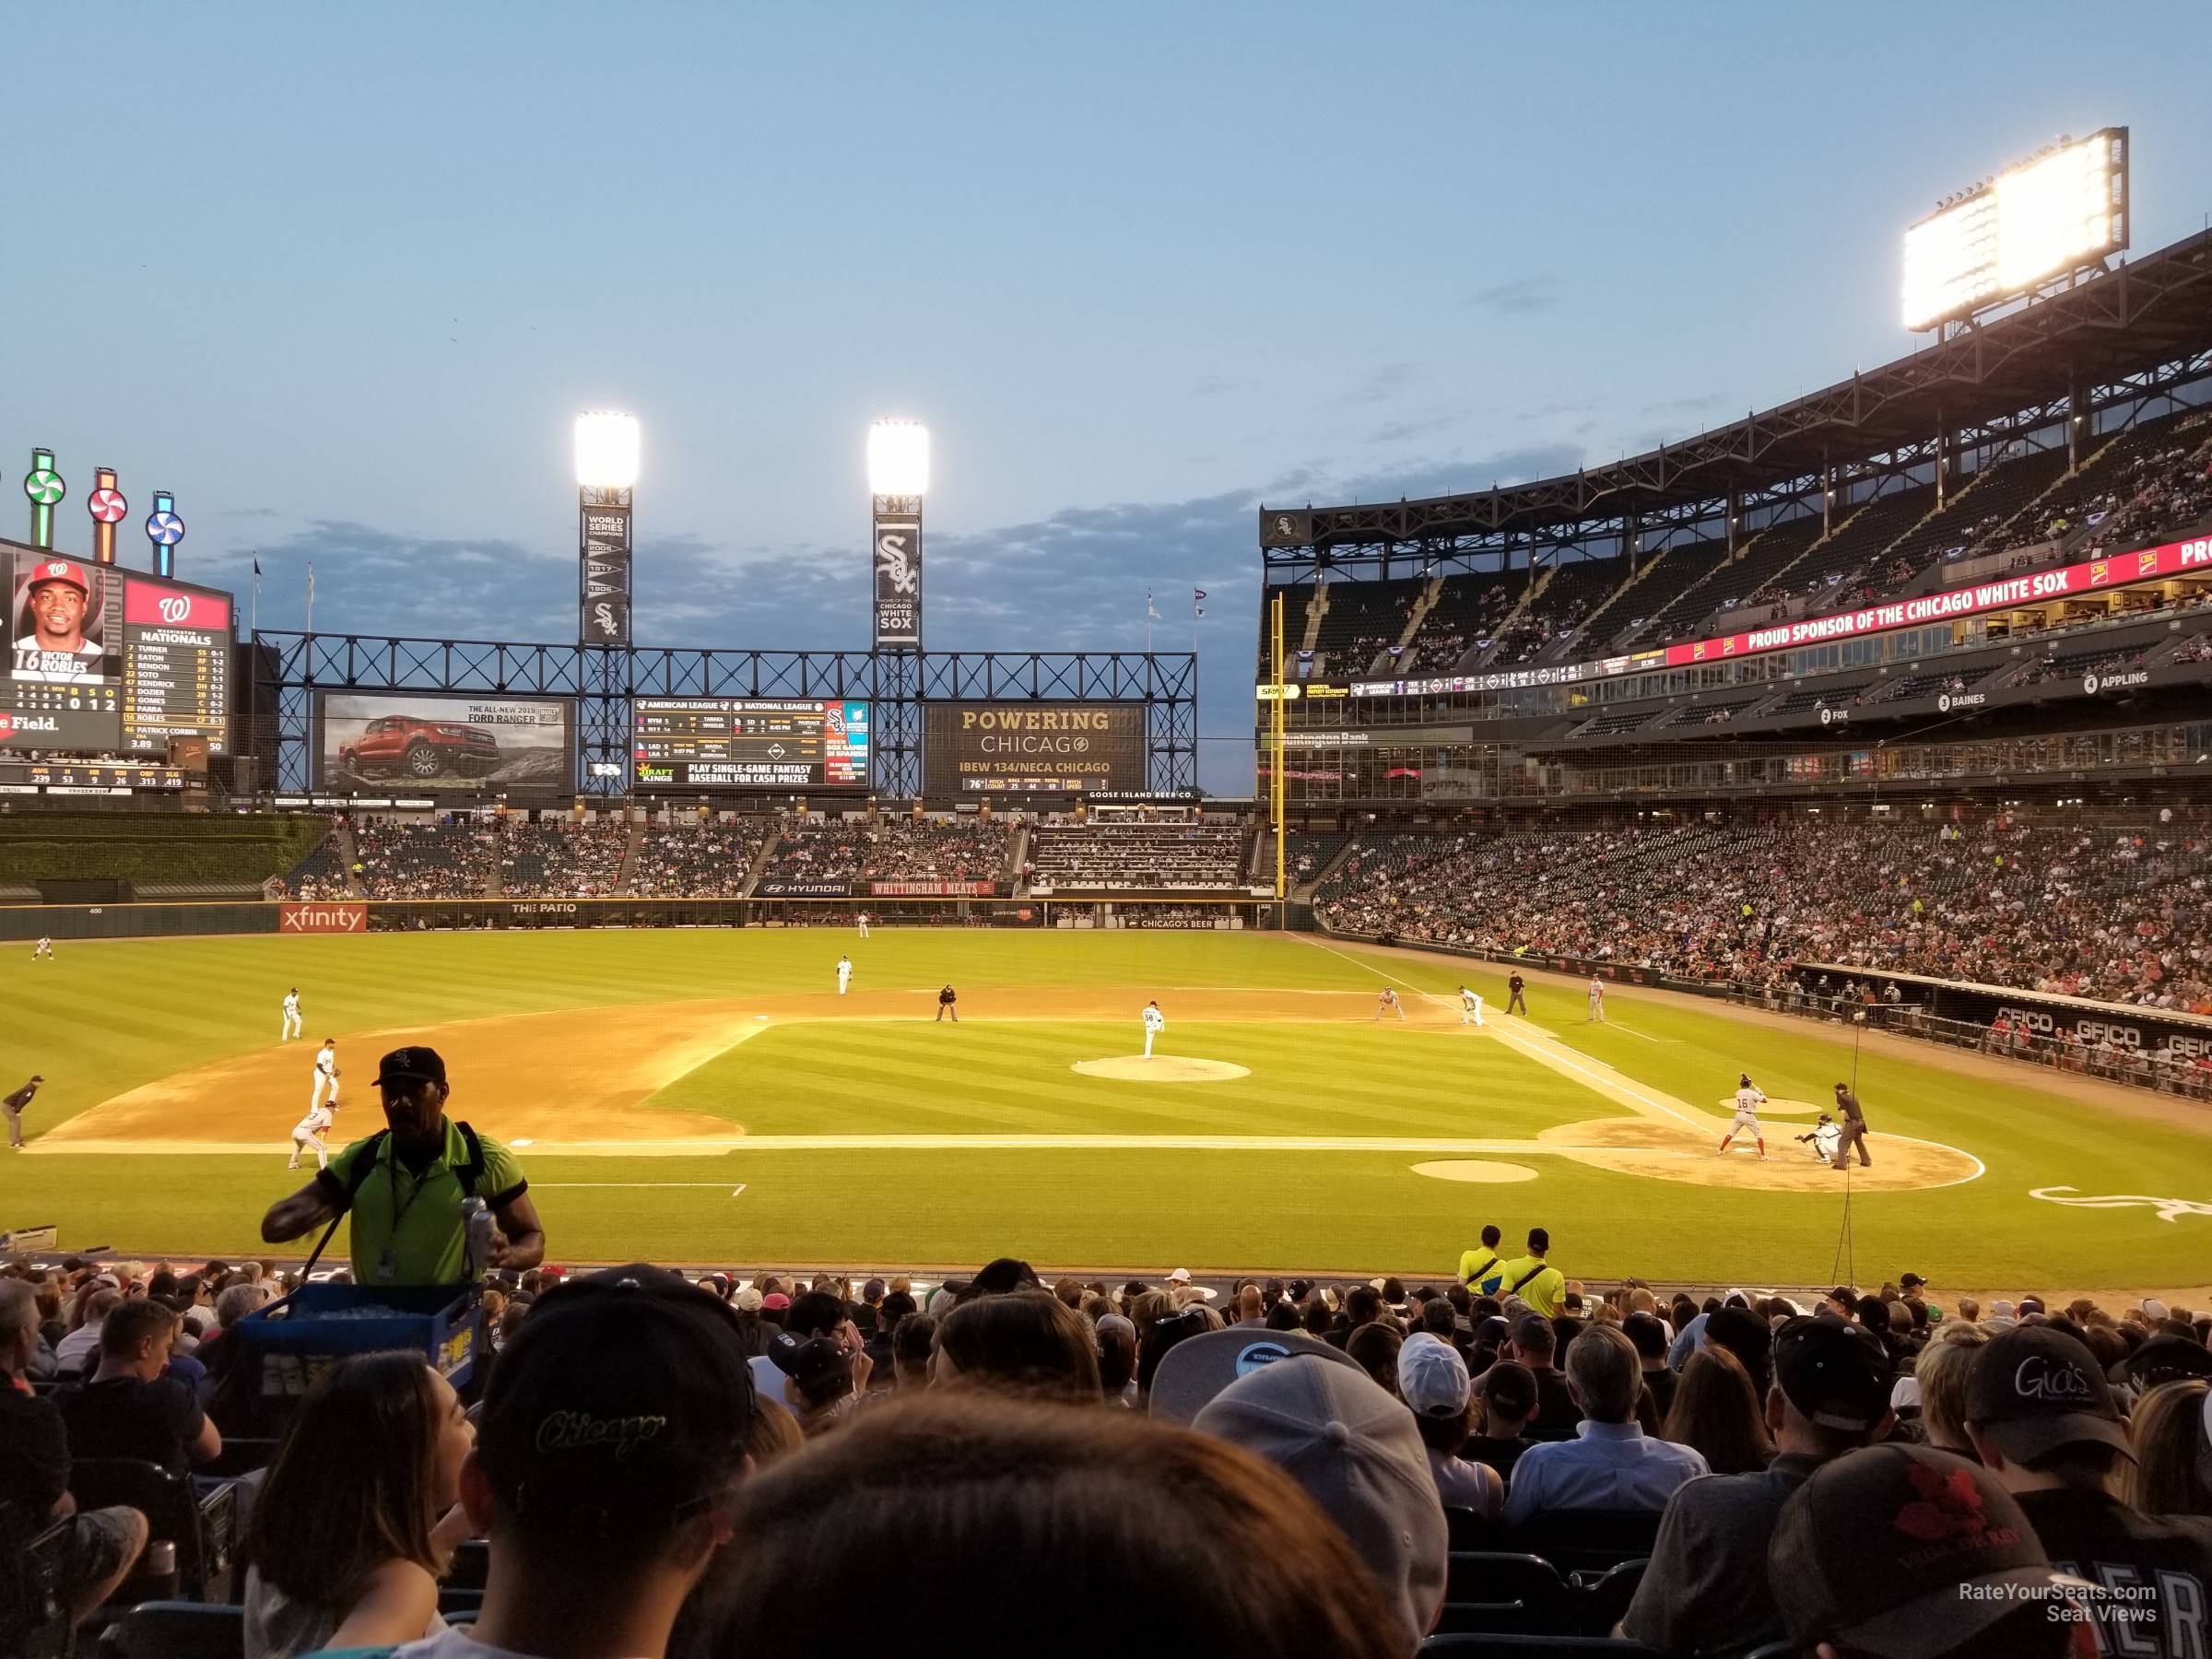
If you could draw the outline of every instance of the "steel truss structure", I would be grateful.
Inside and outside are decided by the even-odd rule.
[[[276,710],[274,741],[263,754],[278,791],[301,792],[314,787],[315,698],[329,691],[544,695],[575,699],[580,794],[617,797],[629,793],[631,700],[637,697],[823,698],[870,701],[875,718],[872,794],[909,799],[923,793],[923,710],[927,703],[950,700],[1115,701],[1145,704],[1148,784],[1158,792],[1191,792],[1196,788],[1196,658],[1189,653],[881,652],[710,650],[414,639],[262,630],[257,637],[255,705]]]
[[[1266,585],[1317,580],[1328,570],[1383,579],[1488,571],[1574,549],[1588,557],[1652,553],[1693,539],[1734,546],[1756,528],[1810,511],[1834,512],[1909,482],[1959,483],[1963,457],[2012,443],[2070,447],[2212,374],[2212,232],[2203,232],[2021,309],[1963,327],[1906,358],[1746,419],[1605,467],[1468,494],[1364,505],[1259,509],[1259,540]]]

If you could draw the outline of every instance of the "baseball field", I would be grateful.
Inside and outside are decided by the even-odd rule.
[[[285,1169],[318,1040],[336,1037],[343,1086],[334,1147],[379,1128],[375,1058],[402,1041],[432,1043],[448,1058],[454,1115],[518,1148],[559,1261],[631,1258],[792,1268],[831,1265],[964,1267],[1006,1253],[1053,1268],[1446,1273],[1483,1222],[1550,1229],[1553,1261],[1573,1277],[1811,1285],[1923,1271],[1943,1287],[2194,1292],[2212,1278],[2212,1108],[1971,1055],[1811,1022],[1618,986],[1594,1026],[1578,983],[1532,972],[1528,1018],[1505,1016],[1502,972],[1445,959],[1285,934],[879,929],[865,942],[847,930],[577,931],[209,938],[65,944],[51,963],[11,946],[1,970],[0,1090],[42,1072],[24,1155],[0,1158],[0,1229],[56,1222],[62,1246],[182,1256],[256,1249],[261,1211],[303,1178]],[[1795,1141],[1854,1066],[1876,1164],[1845,1181]],[[1766,1091],[1767,1162],[1744,1139],[1717,1156],[1739,1071]],[[299,987],[305,1041],[279,1046],[279,999]],[[1156,997],[1169,1023],[1148,1062],[1137,1015]],[[1461,982],[1488,1003],[1480,1030],[1460,1022]],[[1374,1018],[1383,985],[1398,989],[1407,1018]],[[935,1018],[945,983],[958,987],[959,1024]],[[850,994],[835,990],[840,954],[855,964]]]

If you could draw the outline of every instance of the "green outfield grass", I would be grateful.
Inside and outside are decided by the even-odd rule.
[[[35,965],[16,947],[0,962],[0,1088],[36,1069],[51,1079],[29,1121],[34,1134],[124,1089],[275,1042],[282,991],[300,986],[312,1038],[554,1009],[604,1010],[578,1022],[578,1041],[626,1005],[827,992],[841,950],[859,964],[858,991],[959,985],[963,1024],[878,1019],[777,1025],[678,1078],[650,1103],[730,1119],[752,1135],[1023,1134],[1147,1135],[1528,1137],[1549,1125],[1622,1114],[1607,1100],[1497,1041],[1297,1014],[1298,992],[1372,989],[1387,975],[1416,991],[1449,995],[1463,979],[1502,1004],[1500,974],[1276,935],[882,930],[864,945],[848,932],[676,930],[170,940],[62,946],[59,962]],[[970,1263],[1009,1251],[1048,1265],[1445,1270],[1482,1221],[1552,1229],[1555,1260],[1575,1275],[1818,1283],[1831,1274],[1841,1198],[1695,1187],[1539,1158],[1535,1182],[1469,1187],[1412,1174],[1418,1153],[1135,1147],[747,1149],[640,1159],[524,1156],[557,1259],[644,1257],[763,1265]],[[2212,1138],[2069,1100],[1999,1064],[1965,1075],[1871,1050],[1859,1060],[1859,1088],[1877,1136],[1912,1135],[1965,1149],[1987,1165],[1981,1179],[1940,1191],[1858,1194],[1852,1217],[1860,1279],[1916,1268],[1944,1283],[2183,1287],[2211,1277],[2212,1218],[2065,1207],[2028,1196],[2035,1186],[2191,1198],[2212,1193]],[[56,1221],[65,1242],[183,1254],[245,1250],[265,1205],[295,1183],[277,1158],[193,1155],[0,1158],[0,1227]],[[1589,1027],[1575,986],[1534,982],[1534,1023],[1639,1081],[1710,1111],[1747,1068],[1771,1097],[1820,1100],[1853,1064],[1849,1038],[1835,1028],[1749,1024],[1724,1010],[1613,994],[1610,1026]],[[1071,1062],[1135,1051],[1135,1009],[1154,994],[1171,1007],[1170,1052],[1233,1062],[1250,1077],[1198,1085],[1122,1083],[1072,1074]],[[992,1020],[993,992],[1036,987],[1125,989],[1130,1020]],[[1266,1024],[1173,1020],[1175,988],[1276,990],[1291,1018]],[[455,1115],[485,1111],[486,1079],[456,1078]],[[289,1128],[288,1102],[271,1107],[271,1138]]]

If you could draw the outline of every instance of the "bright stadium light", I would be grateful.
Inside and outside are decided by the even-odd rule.
[[[928,428],[910,420],[887,419],[875,422],[870,428],[867,448],[867,464],[870,493],[876,497],[919,498],[928,493],[930,479],[930,444]]]
[[[2128,128],[2113,126],[2079,141],[2066,140],[1972,189],[1946,199],[1936,213],[1907,229],[1904,244],[1902,312],[1908,329],[1927,330],[2018,296],[2041,283],[2095,264],[2127,246]]]
[[[574,456],[577,482],[581,488],[604,490],[630,489],[636,483],[640,466],[640,427],[634,415],[606,411],[588,411],[576,417],[574,427]]]

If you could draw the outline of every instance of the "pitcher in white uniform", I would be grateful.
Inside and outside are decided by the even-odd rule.
[[[1463,1005],[1462,1025],[1484,1026],[1483,1012],[1483,1003],[1481,995],[1464,984],[1459,988]]]
[[[848,986],[853,971],[853,965],[849,958],[841,956],[836,967],[836,974],[838,985],[838,994],[841,996],[847,994]]]
[[[296,987],[288,990],[282,1000],[283,1025],[280,1042],[297,1040],[301,1036],[301,1019],[299,994]]]
[[[1155,1041],[1165,1029],[1164,1016],[1156,1000],[1147,1004],[1140,1016],[1144,1031],[1144,1057],[1152,1058]]]
[[[1739,1086],[1735,1094],[1735,1112],[1733,1124],[1720,1143],[1719,1152],[1724,1155],[1735,1135],[1747,1128],[1754,1135],[1759,1159],[1763,1161],[1767,1157],[1761,1127],[1757,1115],[1757,1108],[1768,1099],[1751,1081],[1747,1073],[1739,1076]]]
[[[339,1081],[335,1053],[335,1039],[327,1038],[314,1058],[310,1109],[311,1112],[324,1104],[326,1091],[329,1103],[335,1108],[338,1098]]]

